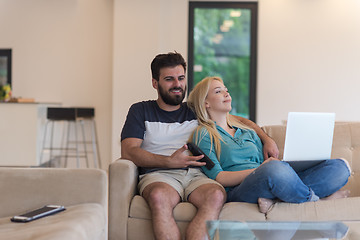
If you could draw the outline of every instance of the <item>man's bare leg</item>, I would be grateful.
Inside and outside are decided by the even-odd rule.
[[[157,182],[158,183],[153,183],[146,187],[143,192],[143,196],[149,205],[151,210],[153,227],[155,239],[160,240],[165,240],[172,239],[177,240],[181,239],[181,235],[173,216],[173,210],[175,206],[179,203],[180,199],[178,192],[169,185],[165,183]]]
[[[206,220],[214,220],[218,219],[221,210],[226,199],[226,194],[224,190],[219,186],[215,184],[206,184],[199,187],[193,191],[190,195],[188,200],[197,207],[197,213],[189,225],[186,232],[186,240],[196,240],[209,239],[206,231]]]

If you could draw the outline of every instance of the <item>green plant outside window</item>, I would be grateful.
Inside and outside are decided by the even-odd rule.
[[[205,77],[210,76],[218,76],[222,78],[232,97],[232,114],[242,116],[254,120],[255,116],[255,84],[256,64],[255,60],[256,54],[256,40],[253,33],[255,27],[254,18],[254,10],[247,8],[225,8],[223,4],[221,8],[208,6],[202,2],[200,7],[190,6],[190,11],[194,11],[189,16],[194,18],[189,21],[193,23],[192,30],[189,41],[192,52],[189,52],[189,70],[189,79],[192,83],[190,87],[194,86]]]

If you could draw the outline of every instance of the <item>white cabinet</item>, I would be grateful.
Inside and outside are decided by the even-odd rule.
[[[40,155],[42,144],[43,133],[46,120],[47,107],[52,106],[59,106],[59,104],[31,103],[0,103],[0,166],[38,166],[40,163]]]

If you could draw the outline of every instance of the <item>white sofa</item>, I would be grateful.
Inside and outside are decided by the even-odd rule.
[[[107,214],[108,204],[108,178],[106,172],[102,170],[92,169],[70,169],[36,168],[0,168],[0,239],[8,240],[12,239],[31,240],[104,240],[108,238],[107,232],[108,230]],[[65,211],[30,222],[26,223],[15,223],[10,221],[11,217],[43,206],[48,204],[64,205],[66,209]]]
[[[352,192],[349,198],[333,200],[303,203],[304,204],[276,203],[274,207],[266,215],[259,212],[257,204],[243,203],[226,203],[223,208],[220,215],[220,219],[227,220],[250,221],[325,221],[334,220],[343,221],[350,226],[351,230],[349,234],[350,239],[360,239],[360,128],[360,123],[337,123],[335,127],[332,156],[334,158],[344,158],[348,160],[351,166],[352,170],[351,176],[348,183],[344,188],[348,189]],[[110,175],[109,202],[109,240],[142,239],[154,239],[152,228],[150,209],[144,199],[137,193],[138,173],[137,168],[131,161],[120,159],[111,164],[109,171]],[[191,203],[179,203],[174,210],[174,216],[179,227],[183,234],[186,227],[196,213],[196,209]],[[270,135],[276,142],[280,151],[280,157],[282,157],[285,136],[286,126],[282,125],[276,126],[267,126],[263,127],[264,131]]]

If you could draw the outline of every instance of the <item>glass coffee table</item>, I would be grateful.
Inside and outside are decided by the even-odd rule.
[[[315,240],[345,239],[349,229],[344,223],[340,222],[250,222],[228,221],[216,220],[218,221],[207,221],[207,230],[211,240],[289,240],[305,240],[310,239]]]

